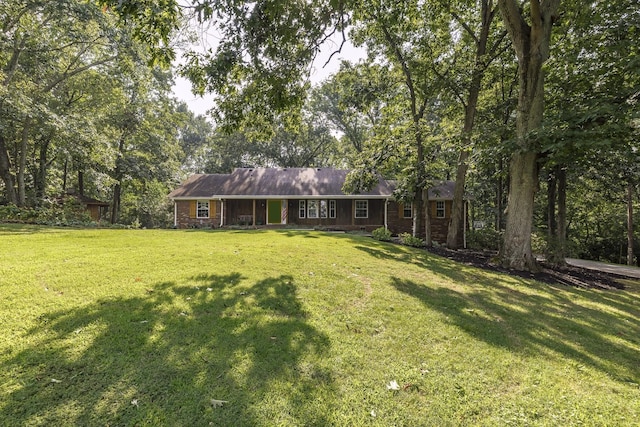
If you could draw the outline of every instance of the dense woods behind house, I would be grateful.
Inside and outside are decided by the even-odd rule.
[[[168,194],[195,173],[231,173],[236,167],[329,167],[351,170],[344,191],[365,192],[379,176],[397,181],[396,200],[423,210],[425,189],[445,180],[456,181],[468,199],[468,244],[476,248],[504,249],[505,228],[508,253],[518,226],[531,231],[531,249],[556,261],[568,256],[640,265],[640,225],[635,217],[640,210],[640,10],[636,1],[462,1],[404,2],[388,6],[370,0],[328,11],[333,5],[310,1],[306,6],[275,0],[246,4],[243,12],[223,8],[227,2],[156,2],[61,0],[18,0],[0,2],[0,220],[58,225],[172,227],[174,209]],[[359,61],[328,62],[336,70],[324,81],[312,81],[311,61],[319,51],[339,51],[343,38],[365,52]],[[193,112],[174,90],[177,75],[191,79],[195,93],[213,95],[209,113]],[[530,214],[520,208],[519,200],[532,200]],[[547,40],[531,48],[527,39]]]

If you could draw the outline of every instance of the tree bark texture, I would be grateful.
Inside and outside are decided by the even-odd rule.
[[[5,193],[7,201],[12,204],[17,205],[18,200],[15,185],[15,179],[11,169],[11,161],[5,141],[4,137],[0,134],[0,174],[5,186]]]
[[[560,0],[530,0],[531,26],[527,23],[521,14],[519,2],[512,0],[499,0],[499,6],[517,57],[519,67],[518,74],[519,90],[516,120],[517,149],[512,155],[510,163],[510,181],[507,212],[507,219],[503,249],[501,255],[502,263],[505,267],[519,270],[538,271],[538,267],[531,248],[531,236],[533,221],[534,198],[538,185],[538,175],[537,164],[539,149],[537,141],[530,133],[540,128],[542,124],[544,105],[544,79],[542,66],[548,57],[552,24]]]
[[[26,206],[26,184],[25,180],[26,170],[26,162],[29,132],[30,130],[31,121],[30,117],[26,117],[23,126],[22,134],[21,136],[20,151],[18,159],[17,172],[18,196],[18,206]]]
[[[557,194],[557,223],[556,236],[558,244],[559,256],[562,264],[566,264],[565,259],[567,255],[566,243],[567,235],[567,208],[566,203],[567,183],[566,168],[562,165],[558,165],[556,168]]]
[[[425,220],[425,246],[429,247],[433,246],[433,242],[431,228],[431,212],[428,195],[428,189],[423,189],[424,209],[423,209]]]
[[[634,186],[631,180],[627,185],[627,265],[631,266],[634,265],[634,239],[633,208],[633,202]]]
[[[548,224],[548,240],[546,258],[548,262],[557,265],[565,265],[566,251],[566,171],[562,165],[556,165],[549,173],[547,184],[548,208],[547,206]]]
[[[556,215],[557,180],[555,175],[554,170],[549,172],[547,180],[547,223],[548,239],[550,243],[555,240],[557,228]]]

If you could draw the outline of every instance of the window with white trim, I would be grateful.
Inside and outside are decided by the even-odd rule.
[[[355,218],[368,218],[368,200],[356,200],[355,203]]]
[[[403,207],[403,218],[412,218],[413,215],[412,214],[413,205],[411,204],[404,204]]]
[[[299,218],[304,219],[306,216],[306,201],[304,200],[299,200]]]
[[[329,200],[329,218],[336,218],[336,200]]]
[[[319,217],[319,201],[317,200],[308,200],[307,205],[307,217],[310,218],[314,218],[314,219]]]
[[[197,201],[197,218],[209,218],[209,209],[210,211],[209,201]]]
[[[445,202],[443,201],[436,201],[436,218],[445,218]]]
[[[327,218],[328,216],[328,204],[327,200],[320,200],[320,217],[323,218]]]

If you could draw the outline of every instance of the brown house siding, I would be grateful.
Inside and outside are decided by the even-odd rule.
[[[195,200],[176,200],[176,212],[177,228],[200,228],[204,227],[217,228],[220,224],[220,201],[210,200],[210,218],[197,218],[192,204],[196,202]]]
[[[432,239],[435,242],[442,244],[446,243],[449,222],[451,216],[452,200],[444,200],[445,210],[445,214],[444,218],[437,218],[437,202],[431,199],[429,203]],[[388,210],[388,227],[391,232],[395,234],[408,233],[412,232],[413,218],[403,218],[403,205],[395,202],[390,202]],[[424,230],[420,230],[419,237],[425,238]],[[459,244],[462,244],[462,226],[459,234],[460,238]]]
[[[376,199],[368,200],[368,218],[355,218],[354,213],[354,201],[351,199],[326,199],[336,201],[336,218],[305,218],[300,218],[299,211],[299,201],[304,200],[308,203],[308,199],[290,199],[288,205],[288,223],[308,227],[325,227],[338,230],[359,230],[363,228],[368,231],[375,229],[384,225],[384,201]]]
[[[371,231],[376,228],[384,226],[384,215],[385,201],[378,199],[368,199],[368,218],[354,218],[354,199],[336,199],[336,218],[299,218],[299,199],[289,199],[287,203],[288,214],[287,225],[306,227],[322,227],[338,230],[362,230]],[[255,214],[255,226],[264,226],[266,222],[266,211],[267,199],[260,199],[255,201],[255,213],[253,200],[242,199],[240,200],[225,200],[223,209],[224,215],[224,225],[253,225],[252,221]],[[205,227],[216,228],[220,227],[221,202],[216,200],[210,200],[210,218],[196,218],[193,204],[196,200],[176,200],[177,228],[200,228]],[[403,218],[403,205],[390,200],[387,207],[387,222],[389,230],[394,234],[411,233],[412,229],[412,218]],[[445,218],[436,218],[436,201],[429,201],[430,206],[432,237],[433,241],[442,244],[446,242],[448,226],[450,219],[452,201],[446,200],[445,205]],[[424,238],[424,230],[418,234]],[[462,244],[462,231],[459,244]]]

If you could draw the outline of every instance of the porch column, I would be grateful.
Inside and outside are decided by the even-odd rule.
[[[352,199],[352,205],[351,218],[352,226],[355,226],[355,206],[356,202],[355,199]]]
[[[177,227],[177,202],[178,201],[174,200],[174,227],[178,228]]]
[[[223,199],[220,199],[221,208],[220,211],[220,227],[222,228],[224,225],[224,208],[225,204]]]
[[[256,201],[257,200],[253,199],[252,208],[252,226],[255,227],[256,225]]]
[[[384,225],[385,229],[388,229],[388,199],[385,199],[384,202]]]

